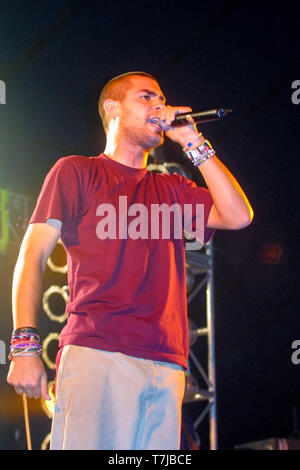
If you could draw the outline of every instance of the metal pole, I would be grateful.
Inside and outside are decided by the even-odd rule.
[[[27,448],[28,450],[32,450],[31,437],[30,427],[29,420],[28,408],[27,401],[27,397],[25,393],[23,392],[22,396],[23,402],[24,417],[25,425],[26,436],[27,444]]]
[[[214,393],[211,399],[210,416],[210,450],[217,450],[217,427],[216,404],[216,383],[215,360],[215,341],[214,320],[215,322],[214,313],[214,301],[213,303],[214,295],[213,268],[213,251],[212,240],[206,247],[207,254],[211,259],[211,268],[206,290],[207,317],[208,339],[208,375],[211,386],[210,391]]]

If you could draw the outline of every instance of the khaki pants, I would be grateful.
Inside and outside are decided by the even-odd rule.
[[[110,352],[72,345],[64,347],[58,371],[55,410],[52,424],[51,449],[56,450],[66,449],[71,450],[102,450],[143,450],[147,449],[156,450],[179,450],[181,425],[181,408],[185,382],[183,369],[176,365],[132,357],[116,352]]]

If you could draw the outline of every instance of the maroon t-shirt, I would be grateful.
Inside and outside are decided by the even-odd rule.
[[[193,182],[178,175],[152,173],[146,169],[130,168],[101,154],[96,157],[70,156],[59,159],[47,175],[30,222],[34,223],[45,222],[50,218],[62,221],[61,239],[67,253],[69,294],[67,306],[68,320],[60,335],[60,346],[71,344],[112,351],[116,351],[137,357],[175,363],[187,368],[188,342],[184,236],[179,237],[174,222],[181,220],[170,211],[170,232],[152,211],[164,204],[181,208],[184,215],[184,204],[203,204],[205,228],[213,201],[207,189],[199,187]],[[214,230],[205,229],[204,243],[208,241]],[[156,228],[159,220],[161,229]]]

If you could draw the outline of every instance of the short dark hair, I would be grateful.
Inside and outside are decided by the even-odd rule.
[[[102,122],[105,133],[107,133],[108,123],[106,113],[104,107],[104,103],[107,99],[111,99],[121,101],[125,98],[127,92],[130,87],[131,81],[132,76],[142,76],[150,78],[157,81],[155,77],[148,73],[140,71],[134,71],[132,72],[128,72],[117,76],[109,80],[103,88],[100,94],[98,105],[98,109]]]

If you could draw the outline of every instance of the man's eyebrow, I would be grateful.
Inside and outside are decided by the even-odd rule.
[[[159,95],[155,92],[151,90],[145,89],[141,89],[143,90],[138,90],[138,93],[146,93],[152,96],[157,96]],[[161,94],[160,93],[159,98],[164,102],[166,102],[166,98]]]

